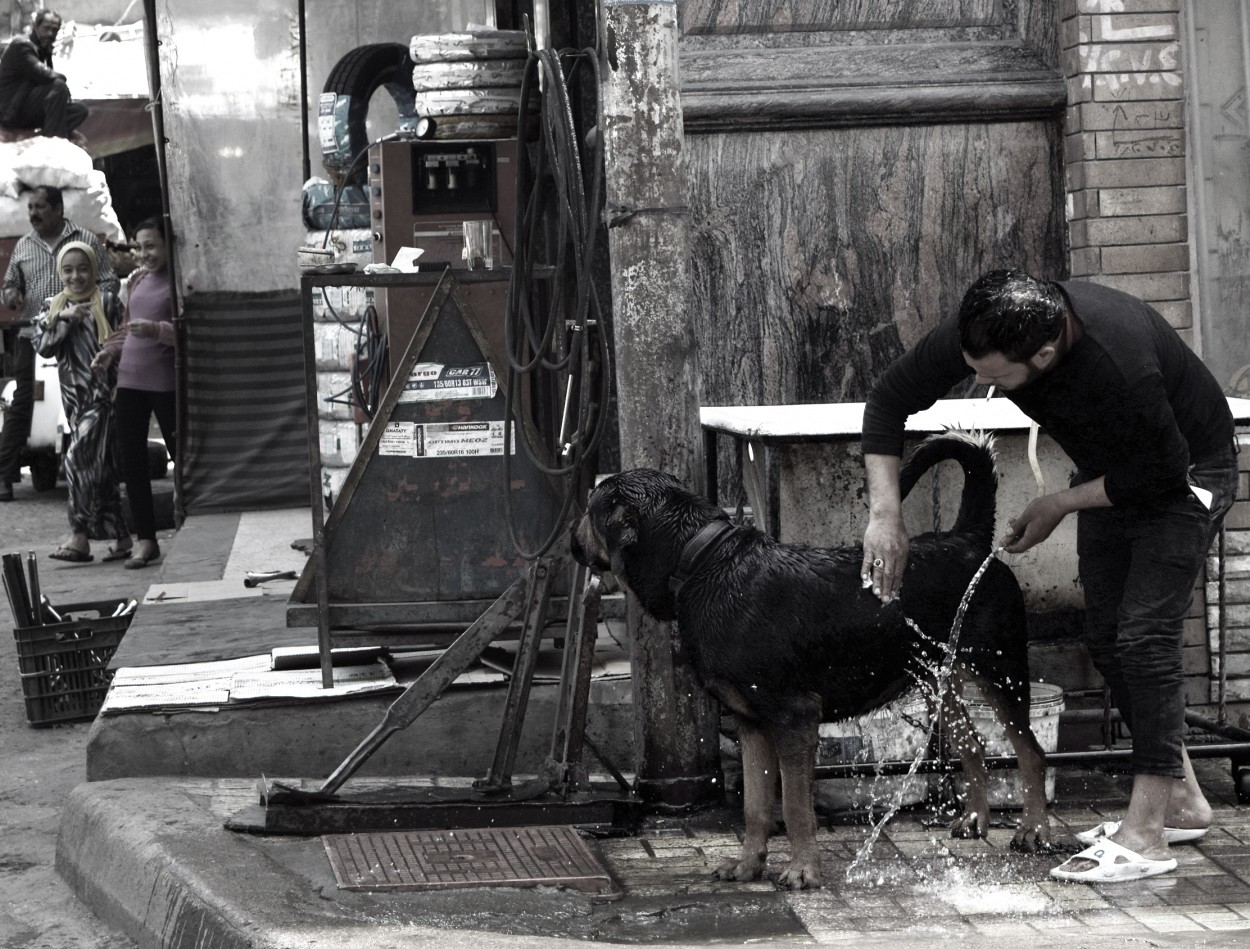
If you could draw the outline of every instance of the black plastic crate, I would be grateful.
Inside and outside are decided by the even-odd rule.
[[[40,626],[15,627],[14,632],[28,720],[31,725],[40,726],[93,719],[100,708],[113,679],[108,665],[134,615],[133,609],[116,616],[112,614],[126,607],[126,599],[58,606],[56,611],[67,620]]]

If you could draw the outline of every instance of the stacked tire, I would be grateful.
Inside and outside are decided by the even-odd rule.
[[[514,136],[518,129],[518,118],[522,113],[522,85],[528,60],[526,34],[522,31],[479,30],[475,31],[414,36],[408,49],[413,64],[413,85],[417,115],[423,120],[423,137],[438,139],[497,138]],[[537,110],[537,89],[532,85],[529,101],[524,104],[524,114]]]
[[[336,187],[346,184],[363,185],[367,177],[363,163],[353,161],[369,143],[366,123],[371,99],[377,90],[384,88],[393,100],[401,118],[415,116],[414,93],[408,74],[410,63],[406,48],[401,43],[379,43],[359,47],[344,55],[332,69],[325,82],[319,106],[325,109],[328,97],[331,110],[330,129],[323,131],[322,160]],[[326,133],[331,130],[333,143],[327,140]]]

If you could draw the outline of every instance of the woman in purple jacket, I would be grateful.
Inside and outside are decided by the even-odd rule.
[[[149,218],[136,226],[135,241],[143,268],[131,278],[124,320],[118,330],[106,342],[98,358],[104,366],[117,362],[117,385],[114,406],[121,475],[126,486],[137,540],[125,565],[127,569],[142,568],[159,558],[148,456],[148,430],[154,414],[171,458],[175,455],[176,406],[174,356],[174,330],[166,237],[162,220]]]

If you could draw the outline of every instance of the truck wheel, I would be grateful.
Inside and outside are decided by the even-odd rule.
[[[32,486],[36,492],[44,492],[52,490],[56,487],[59,465],[59,459],[55,454],[48,452],[41,452],[28,459],[32,477]]]

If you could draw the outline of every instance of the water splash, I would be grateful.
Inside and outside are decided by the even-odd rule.
[[[943,647],[943,656],[938,665],[931,684],[920,676],[915,676],[923,691],[931,696],[932,706],[938,711],[929,717],[924,741],[919,743],[915,756],[901,780],[895,782],[895,788],[880,819],[876,821],[869,818],[870,831],[845,873],[846,882],[852,882],[861,865],[868,860],[886,825],[902,807],[902,797],[919,768],[937,731],[939,748],[941,745],[941,701],[949,686],[954,669],[962,623],[977,585],[991,563],[1004,548],[999,547],[992,550],[973,575],[962,597],[953,620],[950,636]],[[911,618],[905,616],[904,620],[923,641],[935,642]]]
[[[963,868],[954,867],[942,879],[928,881],[917,886],[915,891],[934,897],[951,906],[964,915],[988,915],[1018,918],[1048,914],[1056,905],[1032,883],[984,879],[980,875]]]

